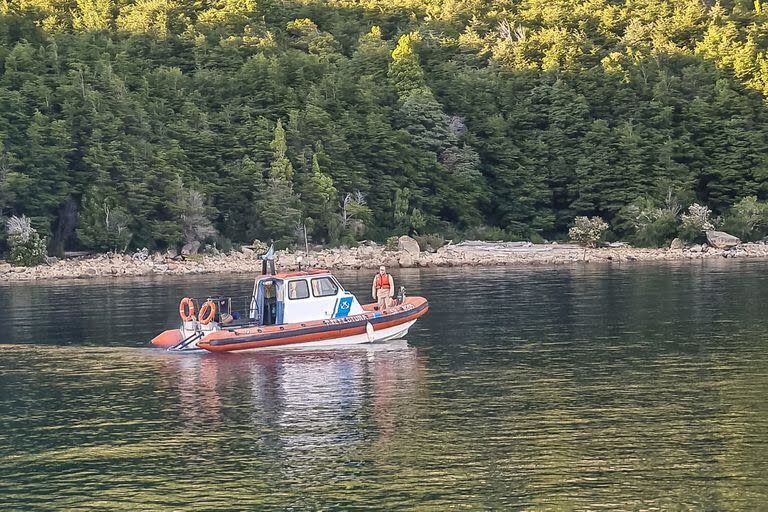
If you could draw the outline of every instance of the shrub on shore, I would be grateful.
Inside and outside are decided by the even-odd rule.
[[[649,197],[640,198],[624,210],[624,216],[628,219],[629,231],[634,233],[631,238],[636,245],[643,247],[660,247],[668,245],[678,234],[678,218],[682,208],[674,194],[669,190],[661,205]]]
[[[445,239],[442,234],[431,234],[427,235],[418,235],[413,238],[418,242],[421,251],[433,252],[446,244]]]
[[[569,236],[571,240],[587,247],[595,247],[602,239],[609,226],[601,217],[590,217],[580,216],[575,219],[574,224],[569,230]]]
[[[679,234],[681,239],[688,242],[695,242],[702,241],[706,232],[715,228],[711,220],[711,211],[708,207],[695,203],[689,206],[688,211],[681,216],[681,224]]]
[[[723,224],[723,230],[739,238],[744,241],[755,241],[764,238],[768,233],[768,204],[764,202],[760,202],[754,195],[743,199],[736,204],[725,216]]]
[[[706,231],[720,229],[745,241],[757,241],[768,235],[768,204],[758,200],[756,196],[750,196],[742,199],[720,217],[713,219],[713,213],[708,206],[693,202],[684,212],[677,197],[669,191],[664,201],[655,201],[649,198],[641,198],[622,211],[622,216],[626,219],[624,228],[629,234],[630,240],[640,247],[666,247],[674,238],[678,237],[688,243],[704,243]]]
[[[47,253],[46,248],[46,240],[40,237],[36,230],[31,226],[31,222],[29,218],[23,215],[20,217],[12,216],[6,223],[8,235],[8,244],[10,249],[8,258],[8,262],[16,266],[33,266],[38,265],[44,262]]]

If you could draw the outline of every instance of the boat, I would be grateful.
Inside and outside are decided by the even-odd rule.
[[[153,346],[173,351],[190,351],[229,352],[336,347],[393,340],[404,337],[417,320],[429,310],[428,302],[424,297],[407,296],[403,287],[391,306],[379,311],[377,304],[360,304],[354,294],[344,288],[329,270],[314,269],[305,271],[282,273],[265,273],[255,279],[252,295],[242,298],[211,296],[203,298],[184,297],[178,306],[182,322],[178,328],[165,331],[150,340]]]

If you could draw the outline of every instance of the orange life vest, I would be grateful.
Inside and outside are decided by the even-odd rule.
[[[388,288],[390,287],[389,280],[389,275],[387,274],[381,275],[383,274],[378,273],[376,277],[376,288]]]

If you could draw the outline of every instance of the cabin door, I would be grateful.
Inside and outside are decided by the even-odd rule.
[[[256,311],[258,311],[259,325],[278,325],[282,324],[284,319],[283,284],[282,280],[263,280],[259,282],[256,295]]]

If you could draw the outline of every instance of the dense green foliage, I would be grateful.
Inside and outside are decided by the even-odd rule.
[[[257,238],[289,242],[304,225],[314,241],[337,242],[365,236],[382,240],[395,233],[441,233],[453,239],[457,231],[504,238],[564,237],[575,216],[599,216],[609,221],[614,236],[632,235],[638,223],[628,212],[639,200],[662,204],[669,189],[680,197],[709,206],[717,217],[747,196],[768,196],[768,60],[768,8],[762,0],[495,0],[226,0],[195,2],[176,0],[4,0],[0,12],[0,214],[27,214],[56,251],[66,247],[107,248],[178,245],[191,236],[247,242]],[[214,221],[193,235],[183,218]],[[194,197],[195,212],[186,212],[179,184]],[[664,231],[664,213],[641,229]]]
[[[752,196],[743,199],[732,208],[726,216],[723,223],[723,227],[727,232],[736,236],[745,241],[753,241],[761,239],[768,234],[768,203],[757,201],[756,197]]]

